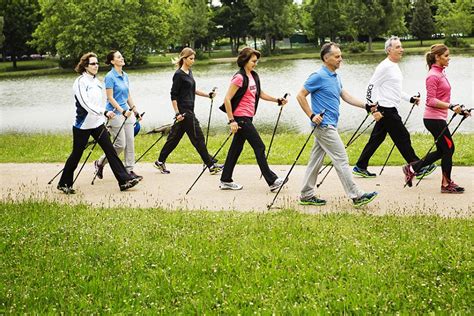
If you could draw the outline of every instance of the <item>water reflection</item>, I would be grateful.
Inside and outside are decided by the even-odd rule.
[[[0,132],[12,131],[27,132],[61,132],[70,131],[73,122],[74,112],[72,84],[76,76],[70,75],[35,77],[0,81]],[[291,95],[289,103],[284,110],[281,120],[286,126],[293,126],[296,131],[306,132],[310,130],[307,119],[297,103],[295,96],[308,76],[321,65],[321,60],[305,59],[303,60],[262,61],[258,66],[263,90],[271,95],[281,96],[288,91]],[[169,92],[171,87],[171,78],[174,70],[171,64],[169,68],[164,68],[129,72],[131,84],[131,92],[140,111],[146,113],[143,126],[148,129],[171,122],[174,115],[170,102]],[[218,108],[222,101],[231,77],[237,70],[235,64],[231,63],[203,66],[198,61],[194,68],[194,74],[198,88],[207,91],[216,85],[218,93],[212,112],[212,125],[223,128],[226,124],[227,118]],[[360,99],[364,98],[367,83],[381,57],[361,56],[345,60],[339,72],[344,88]],[[473,59],[468,56],[454,55],[447,72],[452,88],[452,101],[473,107]],[[424,85],[427,70],[423,56],[405,56],[400,66],[404,75],[404,90],[411,95],[420,92],[424,101],[426,95]],[[339,129],[343,131],[355,129],[365,116],[364,110],[342,103]],[[273,124],[278,113],[278,107],[262,100],[255,122],[266,125]],[[407,125],[410,131],[426,131],[422,123],[423,105],[414,110]],[[209,99],[196,97],[196,114],[204,126],[207,122],[210,103]],[[459,131],[464,132],[474,132],[474,123],[471,119],[464,122]],[[411,104],[403,103],[400,109],[402,118],[408,114]],[[100,75],[103,77],[108,69],[102,67]]]

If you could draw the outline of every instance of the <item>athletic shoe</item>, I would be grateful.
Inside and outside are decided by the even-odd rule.
[[[220,183],[219,188],[222,190],[240,190],[244,187],[243,186],[234,182],[225,182],[221,181],[221,185]]]
[[[464,193],[464,188],[459,186],[452,181],[447,185],[449,186],[441,186],[441,193],[456,194],[460,194]]]
[[[166,166],[164,162],[159,162],[158,160],[154,162],[154,167],[158,169],[162,174],[170,174],[170,172],[167,168],[166,170]]]
[[[270,184],[270,191],[273,192],[277,191],[280,187],[287,183],[289,178],[284,178],[286,179],[281,178],[277,178],[271,186]]]
[[[97,161],[94,161],[94,165],[97,178],[102,179],[103,179],[103,173],[104,165],[101,165],[99,162],[99,160],[95,160]]]
[[[134,178],[138,179],[139,181],[143,180],[143,176],[137,175],[134,171],[130,171],[129,175]]]
[[[211,175],[215,175],[219,174],[222,170],[222,168],[215,164],[213,166],[209,167],[209,170]]]
[[[371,202],[375,199],[378,194],[377,192],[372,192],[368,193],[364,193],[361,197],[353,199],[353,205],[356,207],[360,207],[367,204]]]
[[[411,166],[411,164],[407,164],[402,167],[403,172],[405,175],[405,184],[409,186],[410,187],[412,187],[412,181],[415,176],[415,172],[413,170]]]
[[[359,168],[358,166],[354,166],[352,173],[355,175],[360,176],[366,178],[375,178],[377,174],[369,172],[367,169],[365,169]]]
[[[139,183],[139,180],[137,178],[133,178],[128,180],[123,184],[120,184],[119,186],[121,191],[125,191],[135,186]]]
[[[420,169],[420,171],[416,173],[416,179],[420,179],[426,177],[432,173],[433,173],[437,166],[435,165],[437,164],[430,164]]]
[[[57,187],[57,189],[68,195],[69,194],[75,194],[76,192],[72,187],[72,186],[58,184]]]
[[[321,206],[326,205],[326,200],[320,199],[315,196],[312,197],[303,199],[304,198],[300,198],[299,203],[301,205],[308,205]]]

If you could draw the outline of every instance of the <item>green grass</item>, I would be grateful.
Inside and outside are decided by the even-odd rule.
[[[145,313],[182,314],[257,314],[386,313],[420,314],[431,313],[471,313],[473,304],[472,279],[473,263],[472,259],[473,219],[449,219],[433,216],[412,216],[408,217],[337,214],[313,216],[287,210],[273,213],[199,212],[170,212],[154,209],[105,209],[34,202],[0,204],[0,314],[59,314]]]
[[[70,154],[72,147],[72,137],[68,134],[27,134],[7,133],[0,135],[0,163],[15,162],[21,163],[36,162],[64,162]],[[269,159],[269,164],[282,164],[291,165],[306,139],[308,135],[289,132],[276,134],[272,147]],[[474,165],[474,134],[464,134],[458,133],[454,138],[456,149],[454,157],[454,164],[463,166]],[[169,163],[201,163],[200,157],[192,146],[186,135],[168,159]],[[412,134],[411,140],[417,154],[422,157],[434,141],[432,136],[427,134]],[[347,148],[350,164],[354,165],[368,140],[368,134],[364,134],[352,145]],[[385,141],[370,161],[370,165],[383,165],[386,158],[393,144],[389,137]],[[159,136],[155,135],[138,135],[135,140],[136,155],[137,159]],[[209,150],[212,155],[226,138],[227,134],[209,134]],[[256,164],[255,156],[249,144],[246,144],[238,164]],[[141,160],[145,162],[151,162],[156,159],[159,151],[165,142],[165,137]],[[388,165],[403,165],[405,162],[396,148],[389,161]],[[311,140],[297,163],[303,165],[307,164],[313,141]],[[259,128],[262,132],[262,140],[268,145],[272,134],[264,133],[271,130],[270,126]],[[231,141],[229,140],[218,156],[219,160],[223,162]],[[94,151],[89,161],[96,159],[103,153],[98,146]],[[345,133],[341,135],[344,143],[350,138],[351,134]],[[87,156],[90,147],[84,152],[83,159]]]

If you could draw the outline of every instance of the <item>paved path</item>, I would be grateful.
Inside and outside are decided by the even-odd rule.
[[[191,192],[186,197],[185,193],[201,170],[201,165],[175,164],[168,164],[171,174],[163,175],[153,168],[151,163],[139,164],[135,171],[144,176],[144,180],[130,191],[120,192],[110,169],[106,167],[104,180],[96,180],[95,186],[90,185],[93,174],[93,164],[87,164],[75,185],[78,194],[66,196],[56,189],[57,179],[52,186],[46,183],[64,166],[58,163],[38,164],[7,164],[0,164],[0,200],[44,199],[66,203],[84,203],[102,207],[126,206],[131,207],[160,207],[173,210],[188,209],[255,211],[267,211],[266,207],[272,200],[275,194],[270,192],[264,180],[259,180],[260,173],[257,165],[237,165],[234,179],[245,187],[240,191],[222,191],[218,189],[219,176],[212,176],[206,171]],[[328,204],[322,207],[298,206],[297,201],[305,167],[296,165],[291,175],[289,183],[282,190],[275,204],[275,209],[287,207],[310,213],[348,212],[352,213],[363,212],[380,215],[389,214],[411,215],[416,214],[436,214],[452,217],[472,217],[474,213],[473,203],[474,177],[474,167],[455,167],[453,171],[454,179],[466,188],[466,193],[457,195],[440,194],[440,168],[421,182],[419,187],[403,188],[403,175],[400,167],[387,167],[382,176],[374,179],[354,178],[360,187],[367,191],[377,190],[380,194],[374,202],[361,209],[354,209],[351,202],[345,195],[335,171],[331,173],[318,191],[320,197],[327,199]],[[271,166],[275,172],[283,178],[290,166]],[[381,167],[372,167],[371,171],[378,172]]]

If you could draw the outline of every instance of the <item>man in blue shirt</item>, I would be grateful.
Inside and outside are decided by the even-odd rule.
[[[339,117],[340,98],[354,106],[366,109],[366,104],[351,95],[342,88],[341,80],[335,71],[339,68],[342,61],[342,54],[338,45],[331,42],[323,45],[320,54],[323,65],[319,70],[311,74],[298,94],[297,99],[302,109],[312,122],[313,126],[317,126],[314,131],[315,139],[310,158],[304,178],[304,182],[300,197],[300,205],[325,205],[326,201],[316,197],[314,189],[320,169],[323,163],[325,154],[329,155],[335,168],[346,193],[352,200],[356,207],[370,203],[377,196],[377,192],[365,193],[354,183],[345,148],[336,129]],[[308,94],[311,94],[311,108],[309,105],[307,99]]]

